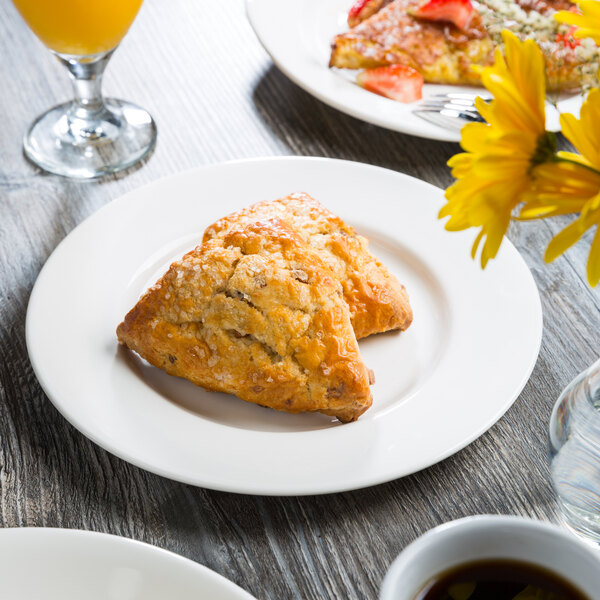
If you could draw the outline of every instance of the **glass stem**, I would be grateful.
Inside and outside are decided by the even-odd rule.
[[[59,60],[67,67],[72,82],[74,95],[73,102],[67,114],[69,133],[76,138],[83,138],[87,141],[101,138],[106,135],[102,127],[102,122],[108,119],[115,121],[115,115],[106,109],[102,95],[102,77],[107,64],[112,54],[112,51],[96,57],[83,60],[79,57],[58,55]]]

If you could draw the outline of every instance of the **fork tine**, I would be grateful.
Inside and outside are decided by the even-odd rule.
[[[444,109],[439,111],[442,116],[458,119],[462,119],[471,122],[486,122],[477,110],[462,110],[448,109]]]
[[[445,93],[433,94],[428,97],[431,98],[448,98],[457,99],[470,100],[474,101],[474,98],[481,97],[485,100],[490,100],[494,98],[489,94],[471,93],[467,93],[451,92],[449,93]]]
[[[416,108],[426,110],[436,110],[439,112],[446,110],[450,111],[472,113],[477,116],[479,112],[475,106],[473,105],[450,103],[438,103],[424,102],[419,104]]]
[[[459,92],[452,92],[445,94],[434,94],[423,99],[419,104],[411,113],[438,126],[455,130],[460,130],[466,123],[475,122],[486,122],[481,116],[474,103],[477,97],[482,97],[486,102],[492,99],[487,95],[471,94]]]
[[[445,109],[456,110],[477,110],[473,104],[462,104],[451,102],[436,102],[424,101],[419,104],[419,108],[434,109],[441,110]]]
[[[416,109],[412,111],[414,114],[439,126],[459,130],[467,123],[476,122],[484,122],[484,120],[477,111],[468,111],[448,109],[437,110],[433,109]]]
[[[474,98],[472,99],[452,98],[451,100],[451,104],[453,104],[463,106],[474,106]]]

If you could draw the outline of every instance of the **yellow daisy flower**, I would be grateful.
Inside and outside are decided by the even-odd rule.
[[[538,46],[531,40],[522,42],[512,33],[503,30],[504,54],[497,49],[493,66],[480,69],[483,84],[495,97],[489,104],[478,98],[475,105],[488,123],[468,124],[462,130],[461,146],[466,152],[453,156],[448,163],[457,181],[446,190],[447,203],[440,211],[439,218],[450,217],[444,226],[449,231],[463,230],[471,227],[480,228],[472,249],[473,258],[485,237],[480,259],[483,268],[497,253],[507,229],[514,209],[520,202],[521,195],[530,188],[532,167],[547,160],[555,152],[555,136],[545,131],[545,82],[544,59]]]
[[[568,24],[576,27],[573,35],[577,38],[592,38],[598,44],[600,44],[600,2],[597,0],[573,0],[579,9],[581,14],[570,11],[559,11],[554,16],[556,20],[562,23]]]
[[[580,120],[569,114],[561,114],[561,124],[563,133],[581,153],[559,152],[557,156],[558,162],[543,164],[535,168],[534,173],[535,180],[531,189],[525,196],[525,204],[520,214],[520,218],[527,219],[543,218],[555,215],[581,213],[575,220],[552,239],[545,253],[545,262],[551,262],[578,241],[587,231],[596,225],[596,231],[592,241],[587,266],[587,277],[591,286],[595,286],[600,280],[600,135],[596,132],[600,119],[600,90],[596,89],[590,92],[581,110]]]

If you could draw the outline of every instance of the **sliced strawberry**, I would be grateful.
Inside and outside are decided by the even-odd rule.
[[[371,0],[356,0],[350,9],[348,16],[348,22],[351,27],[358,23],[361,19],[360,15],[363,10],[369,4]]]
[[[471,0],[426,0],[424,3],[415,8],[407,10],[411,15],[425,20],[436,21],[447,21],[452,23],[461,30],[465,30],[471,20],[474,9]]]
[[[357,77],[357,83],[367,90],[397,101],[406,103],[413,102],[422,98],[422,89],[424,82],[423,76],[417,71],[409,66],[401,65],[389,65],[391,66],[379,67],[365,70],[359,73]]]

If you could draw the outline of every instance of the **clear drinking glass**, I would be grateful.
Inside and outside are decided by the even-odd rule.
[[[135,164],[150,152],[156,142],[156,126],[148,112],[133,104],[120,100],[103,98],[101,92],[103,72],[112,54],[132,24],[143,0],[12,0],[16,7],[33,32],[58,58],[67,68],[73,84],[74,101],[54,107],[36,119],[24,137],[24,150],[27,157],[44,170],[68,177],[89,178],[119,171]]]
[[[578,533],[600,545],[600,359],[594,364],[572,381],[561,394],[554,407],[551,417],[549,435],[550,467],[552,482],[567,524]]]

